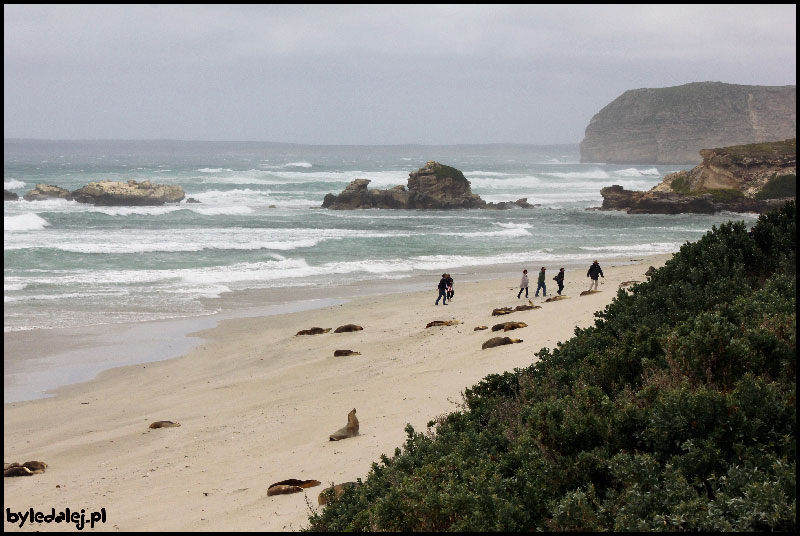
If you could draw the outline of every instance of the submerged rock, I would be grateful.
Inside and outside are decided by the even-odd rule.
[[[15,193],[4,189],[4,201],[14,201],[18,200],[19,196]]]
[[[37,184],[34,189],[25,194],[23,198],[27,201],[37,201],[51,199],[72,199],[72,195],[71,192],[63,188],[53,185],[41,184]]]

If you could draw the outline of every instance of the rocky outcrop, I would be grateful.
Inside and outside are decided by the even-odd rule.
[[[461,171],[434,161],[429,161],[424,167],[410,173],[407,185],[398,185],[388,189],[368,189],[369,179],[354,179],[338,196],[330,193],[323,198],[322,207],[337,210],[344,210],[370,208],[393,209],[465,209],[476,208],[491,209],[532,208],[525,197],[514,202],[488,203],[472,192],[470,184]]]
[[[15,193],[4,189],[4,201],[14,201],[18,200],[19,196]]]
[[[24,195],[23,198],[27,201],[37,201],[51,199],[72,199],[71,193],[70,191],[60,187],[52,185],[41,184],[37,184],[35,188]]]
[[[581,162],[598,162],[628,164],[682,164],[699,162],[698,151],[704,148],[756,143],[796,137],[796,86],[753,86],[729,84],[718,82],[699,82],[674,87],[637,89],[626,92],[606,106],[591,119],[580,146]]]
[[[82,203],[88,203],[100,206],[156,206],[181,201],[185,196],[183,189],[177,185],[171,185],[153,184],[149,181],[138,182],[133,179],[126,182],[114,182],[110,181],[92,182],[85,186],[72,192],[72,199]]]
[[[796,191],[796,139],[778,142],[746,145],[699,151],[704,161],[690,171],[682,171],[668,175],[661,182],[649,191],[630,191],[616,185],[601,189],[603,204],[601,210],[625,210],[629,213],[669,214],[688,213],[699,213],[712,214],[724,210],[738,212],[765,212],[782,206]],[[776,195],[763,195],[777,178],[793,186]]]

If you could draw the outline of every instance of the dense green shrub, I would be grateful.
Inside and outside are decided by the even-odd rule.
[[[495,531],[549,530],[614,531],[688,530],[716,531],[795,530],[796,521],[796,325],[795,206],[792,201],[779,211],[761,216],[751,236],[741,221],[722,224],[694,243],[688,243],[646,282],[621,291],[590,328],[576,329],[574,337],[551,350],[541,349],[535,365],[491,376],[465,391],[463,409],[432,421],[424,434],[407,427],[406,445],[374,464],[362,487],[353,488],[310,517],[310,530]]]
[[[791,197],[796,197],[796,174],[787,174],[779,176],[774,175],[767,183],[761,191],[756,194],[756,199],[777,199]]]

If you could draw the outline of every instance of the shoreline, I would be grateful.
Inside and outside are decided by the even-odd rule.
[[[587,327],[594,323],[594,313],[612,301],[622,281],[642,280],[649,265],[660,266],[673,255],[665,254],[636,260],[605,261],[600,293],[578,297],[588,286],[584,263],[569,273],[565,290],[573,299],[549,303],[529,295],[542,308],[493,318],[492,308],[528,302],[516,299],[519,278],[515,264],[512,277],[468,281],[468,276],[456,277],[456,298],[446,307],[434,307],[434,282],[425,280],[426,290],[352,297],[347,303],[275,315],[224,319],[215,326],[192,334],[203,340],[181,357],[105,370],[92,380],[59,388],[52,397],[4,405],[4,462],[40,460],[50,464],[45,473],[26,478],[4,478],[4,506],[12,511],[43,510],[61,506],[89,512],[107,509],[106,530],[297,530],[307,525],[308,505],[316,508],[317,496],[327,485],[366,477],[372,463],[404,443],[406,423],[423,432],[428,421],[459,408],[462,392],[488,375],[531,365],[539,349],[570,338],[576,327]],[[529,326],[503,335],[522,339],[523,343],[482,350],[481,343],[499,333],[473,330],[474,326],[521,320]],[[269,484],[291,478],[319,480],[323,484],[293,495],[267,497]],[[361,423],[360,436],[332,443],[327,436],[342,427],[354,407]],[[364,326],[364,331],[296,337],[296,331],[314,326],[335,328],[348,322]],[[6,525],[6,530],[74,530],[71,525]],[[147,424],[157,420],[180,421],[181,427],[150,430]],[[454,319],[463,322],[457,326],[425,328],[428,321]],[[362,355],[333,358],[334,349],[353,349]]]
[[[91,381],[104,371],[115,368],[180,358],[205,340],[197,334],[215,328],[224,320],[257,316],[271,316],[327,307],[359,297],[421,291],[438,282],[438,275],[420,273],[394,280],[386,279],[360,281],[329,288],[287,287],[226,293],[216,300],[203,299],[209,310],[209,314],[143,321],[62,328],[43,328],[4,332],[4,403],[24,402],[55,396],[59,388]],[[495,265],[475,266],[452,269],[456,280],[456,290],[461,283],[517,277],[520,263]],[[604,263],[621,263],[642,261],[637,259],[597,256]],[[586,262],[582,259],[563,262],[568,271],[577,270]]]

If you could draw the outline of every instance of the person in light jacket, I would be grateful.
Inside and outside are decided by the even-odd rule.
[[[526,296],[527,299],[528,297],[528,290],[529,282],[527,273],[527,269],[525,269],[524,271],[523,269],[523,274],[520,283],[520,290],[517,297],[520,298],[522,292],[524,289]]]

